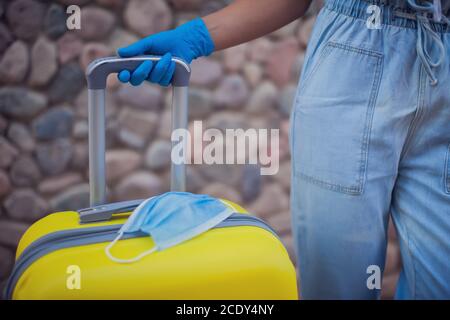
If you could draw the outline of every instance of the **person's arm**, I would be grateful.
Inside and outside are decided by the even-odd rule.
[[[139,85],[146,80],[165,86],[170,84],[175,68],[175,64],[172,59],[173,55],[180,58],[189,63],[198,57],[210,55],[212,52],[240,44],[271,32],[287,24],[303,15],[312,0],[237,0],[223,9],[209,15],[202,19],[198,18],[188,22],[172,30],[161,32],[147,37],[117,51],[120,57],[130,57],[144,54],[151,55],[161,55],[162,59],[156,63],[145,61],[134,70],[122,70],[119,74],[119,81],[124,82],[130,82],[133,86]]]
[[[228,6],[203,18],[203,19],[214,42],[216,51],[230,47],[255,39],[278,29],[300,17],[305,13],[312,0],[237,0]]]

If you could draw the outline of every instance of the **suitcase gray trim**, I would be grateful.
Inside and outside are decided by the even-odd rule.
[[[32,242],[22,253],[16,261],[15,265],[5,287],[4,294],[5,299],[12,299],[12,295],[15,287],[22,274],[26,271],[29,266],[40,258],[52,252],[62,249],[78,246],[111,241],[117,236],[117,232],[123,224],[115,225],[76,229],[60,231],[48,234]],[[221,228],[243,226],[251,226],[261,228],[271,233],[281,241],[275,231],[266,223],[262,220],[256,217],[244,214],[235,213],[219,224],[214,228]],[[127,239],[148,236],[143,233],[137,233],[133,234],[124,234],[122,239]]]

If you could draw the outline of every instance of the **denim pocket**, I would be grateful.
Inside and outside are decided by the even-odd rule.
[[[302,78],[296,100],[296,104],[293,118],[293,138],[294,174],[326,188],[350,194],[362,194],[367,166],[371,125],[382,72],[382,53],[333,42],[328,42],[323,48],[315,62]]]
[[[450,194],[450,144],[447,149],[446,160],[445,164],[444,179],[444,184],[445,192],[449,194]]]

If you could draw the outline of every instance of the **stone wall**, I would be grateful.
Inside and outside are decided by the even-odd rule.
[[[83,70],[93,58],[114,54],[116,48],[132,42],[143,36],[172,27],[194,17],[217,10],[230,1],[178,0],[61,0],[57,1],[16,0],[0,2],[0,269],[0,282],[4,282],[12,267],[15,248],[21,235],[31,223],[51,212],[88,207],[87,93]],[[222,128],[279,128],[281,133],[281,167],[277,176],[261,177],[257,166],[190,166],[188,172],[189,191],[207,193],[239,202],[255,214],[266,219],[279,233],[293,256],[289,217],[290,161],[288,146],[288,119],[310,31],[320,4],[316,2],[307,16],[265,37],[194,62],[190,95],[191,119],[202,119],[207,127]],[[170,90],[146,84],[139,87],[121,85],[114,76],[108,79],[107,110],[107,180],[111,201],[140,198],[168,191],[168,168],[170,152]],[[391,297],[399,267],[398,246],[393,239],[389,244],[384,297]],[[67,31],[66,26],[66,5],[75,4],[82,6],[82,28],[78,31]]]

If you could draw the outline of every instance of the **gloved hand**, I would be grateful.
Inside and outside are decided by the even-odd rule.
[[[209,56],[214,50],[214,43],[205,24],[201,18],[196,18],[172,30],[162,32],[149,36],[134,43],[126,47],[118,49],[118,55],[121,57],[129,57],[146,54],[151,55],[163,55],[162,59],[156,63],[150,61],[146,61],[140,64],[134,71],[130,70],[122,70],[118,75],[119,80],[125,83],[129,82],[134,86],[140,85],[145,80],[165,86],[169,85],[172,79],[175,69],[175,63],[171,60],[173,56],[180,57],[190,64],[192,60],[202,56]]]

